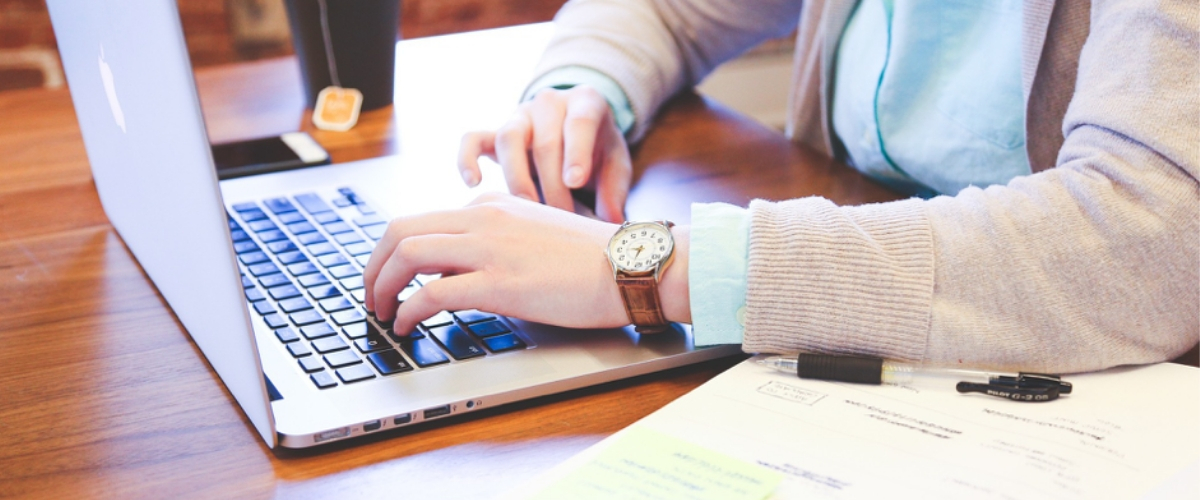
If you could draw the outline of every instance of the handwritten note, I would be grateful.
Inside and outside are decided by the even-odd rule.
[[[783,477],[779,473],[670,436],[649,428],[633,426],[620,434],[600,453],[531,497],[539,500],[568,498],[581,500],[623,498],[631,499],[760,500],[771,494]]]

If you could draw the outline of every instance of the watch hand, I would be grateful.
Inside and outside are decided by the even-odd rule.
[[[644,245],[642,245],[637,248],[636,247],[637,252],[635,255],[635,260],[639,255],[640,257],[640,253],[645,249]]]

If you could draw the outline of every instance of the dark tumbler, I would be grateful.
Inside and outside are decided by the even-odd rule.
[[[329,38],[340,87],[358,89],[363,95],[362,111],[388,106],[393,102],[395,62],[395,50],[398,34],[400,0],[326,0]],[[335,83],[326,54],[327,48],[322,26],[320,0],[285,0],[294,45],[299,61],[308,107],[314,107],[319,91]]]

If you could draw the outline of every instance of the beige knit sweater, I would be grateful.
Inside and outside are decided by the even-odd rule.
[[[1027,102],[1027,152],[1036,174],[984,189],[969,188],[953,196],[842,208],[821,198],[753,202],[744,349],[749,352],[819,352],[867,354],[939,365],[967,364],[994,368],[1073,372],[1172,359],[1200,341],[1200,3],[1192,0],[1081,0],[1027,0],[1024,19],[1023,80]],[[788,134],[795,140],[831,154],[837,151],[829,130],[826,89],[837,39],[854,5],[854,0],[577,0],[566,5],[556,18],[558,29],[537,74],[566,65],[588,66],[609,75],[623,87],[637,117],[633,138],[642,136],[660,105],[681,88],[695,84],[717,65],[759,42],[800,27]]]

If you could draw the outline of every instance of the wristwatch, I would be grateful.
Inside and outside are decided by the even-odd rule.
[[[624,303],[628,317],[639,333],[657,333],[669,329],[669,324],[663,312],[658,291],[658,286],[662,273],[673,261],[674,240],[670,229],[674,224],[668,221],[649,222],[625,222],[610,240],[605,252],[613,269],[614,277]]]

